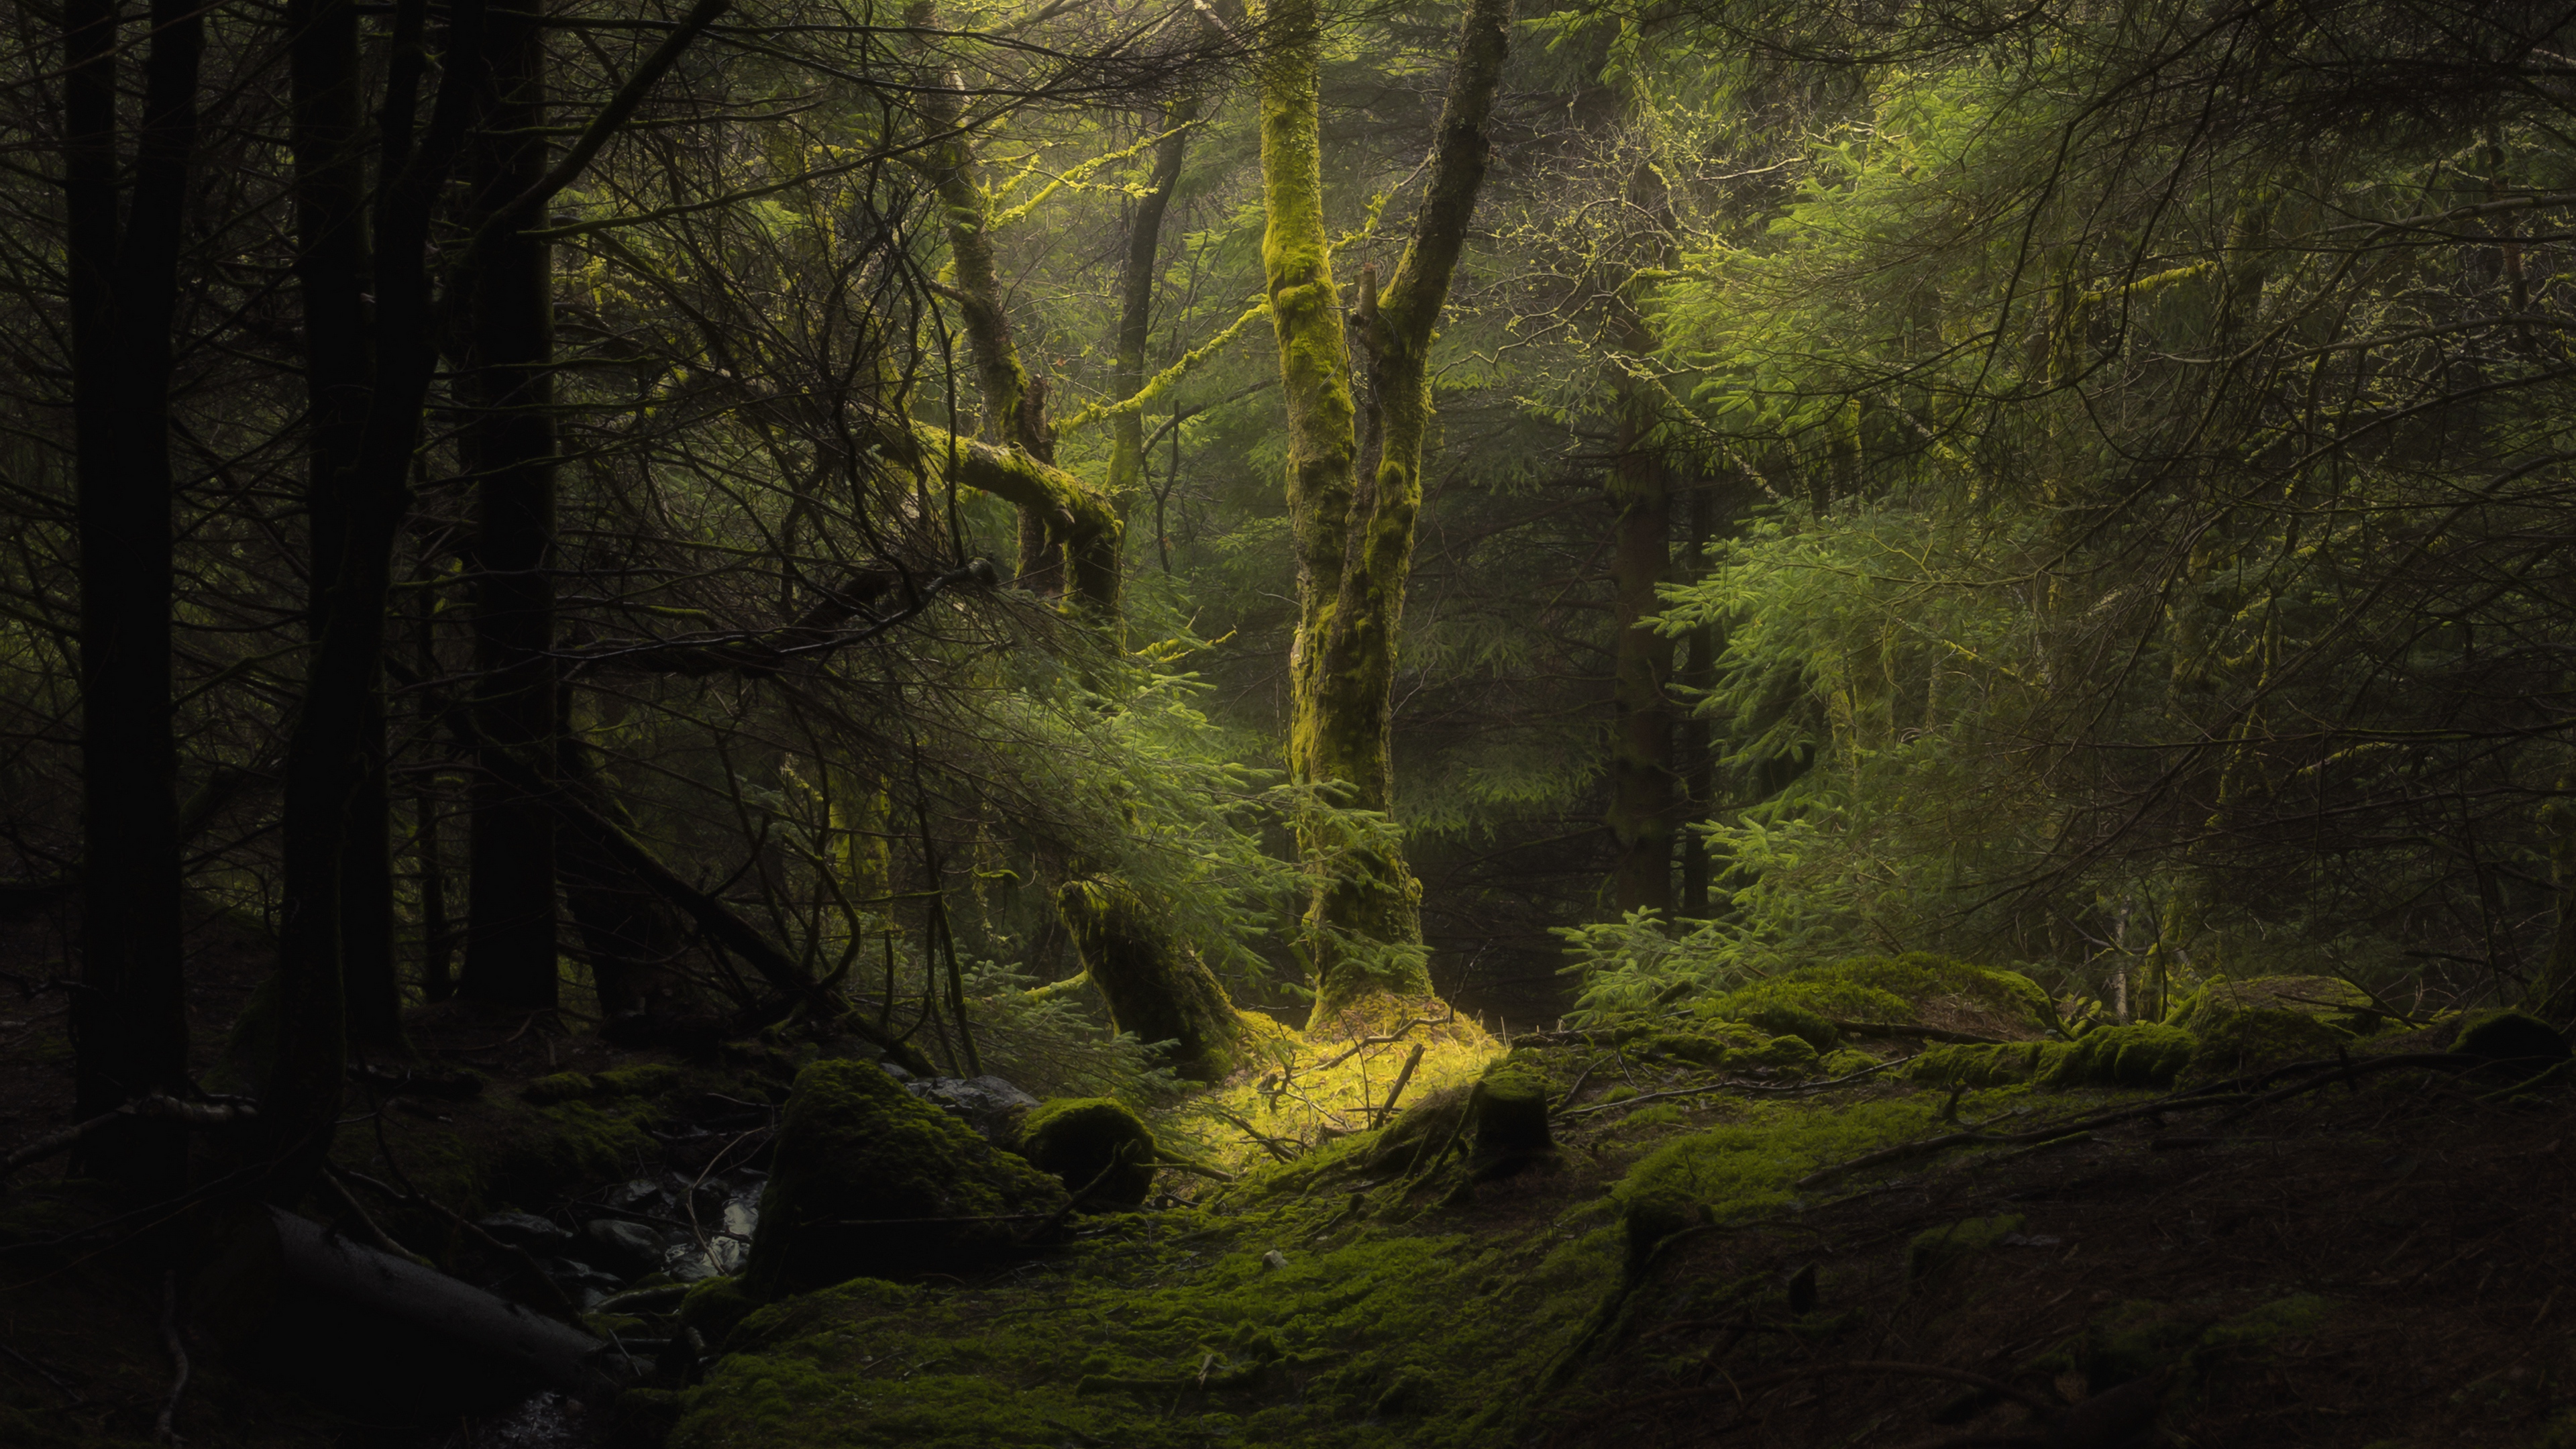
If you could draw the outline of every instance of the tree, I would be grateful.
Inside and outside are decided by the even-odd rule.
[[[1297,541],[1299,615],[1292,652],[1288,754],[1293,775],[1349,807],[1382,812],[1392,806],[1391,690],[1432,408],[1428,355],[1489,159],[1486,130],[1508,48],[1509,0],[1476,0],[1467,9],[1432,157],[1432,173],[1407,246],[1383,291],[1367,272],[1346,331],[1323,214],[1318,91],[1322,16],[1311,0],[1291,0],[1270,13],[1274,44],[1261,73],[1262,178],[1266,221],[1262,253],[1289,428],[1288,500]],[[1430,986],[1420,950],[1419,888],[1396,850],[1362,850],[1327,867],[1311,827],[1307,846],[1319,872],[1308,917],[1320,1022],[1374,990],[1421,993]]]

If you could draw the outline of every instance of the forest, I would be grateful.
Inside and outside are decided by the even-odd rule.
[[[881,1446],[1809,1446],[2576,1445],[2576,1303],[2559,1305],[2576,1157],[2576,295],[2576,4],[2493,0],[10,0],[0,73],[0,1444],[432,1449]]]

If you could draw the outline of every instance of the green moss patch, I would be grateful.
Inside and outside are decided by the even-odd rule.
[[[1966,1259],[1997,1246],[2008,1236],[2020,1233],[2027,1220],[2019,1214],[1967,1219],[1920,1233],[1909,1242],[1906,1264],[1907,1281],[1917,1283],[1932,1281]]]
[[[1833,1039],[1815,1040],[1815,1026],[1837,1021],[1927,1024],[2000,1036],[2030,1036],[2047,1028],[2054,1019],[2050,1000],[2038,985],[2018,973],[1983,968],[1925,952],[1899,956],[1855,958],[1830,964],[1798,968],[1701,1003],[1694,1009],[1703,1017],[1751,1023],[1796,1022],[1773,1032],[1800,1036],[1820,1051],[1830,1049]]]

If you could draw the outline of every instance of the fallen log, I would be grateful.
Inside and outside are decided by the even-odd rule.
[[[249,1345],[253,1363],[267,1375],[288,1381],[367,1421],[438,1422],[459,1413],[489,1412],[545,1388],[602,1404],[623,1387],[615,1349],[604,1341],[428,1267],[389,1254],[274,1207],[277,1302]]]

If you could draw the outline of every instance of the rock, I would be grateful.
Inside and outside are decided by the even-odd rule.
[[[616,1259],[642,1270],[661,1265],[665,1247],[660,1234],[645,1225],[613,1218],[597,1218],[586,1224],[585,1231],[590,1241],[606,1250]]]
[[[1261,1260],[1263,1267],[1268,1270],[1279,1270],[1289,1266],[1289,1259],[1281,1252],[1275,1249],[1265,1252]]]
[[[763,1300],[860,1277],[894,1277],[977,1269],[1021,1253],[1027,1236],[1066,1204],[1064,1189],[1021,1159],[998,1151],[953,1118],[913,1096],[873,1063],[823,1059],[799,1073],[776,1139],[774,1166],[744,1274],[745,1289]]]
[[[973,1078],[943,1078],[905,1080],[906,1090],[958,1118],[993,1146],[1014,1150],[1023,1119],[1040,1101],[999,1076],[986,1075]]]
[[[571,1243],[575,1234],[544,1218],[524,1212],[506,1211],[489,1215],[479,1220],[477,1226],[501,1241],[516,1246],[551,1249]]]
[[[1120,1211],[1137,1209],[1150,1192],[1156,1171],[1157,1144],[1151,1131],[1129,1108],[1111,1098],[1053,1099],[1029,1114],[1023,1129],[1019,1151],[1032,1164],[1054,1176],[1070,1192],[1077,1194],[1077,1206],[1089,1210]]]

